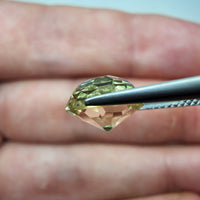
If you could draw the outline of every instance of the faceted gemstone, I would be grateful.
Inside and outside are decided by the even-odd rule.
[[[68,102],[66,107],[66,111],[77,117],[89,123],[106,131],[110,131],[114,127],[116,126],[136,110],[143,106],[143,104],[121,105],[97,106],[85,106],[84,100],[87,98],[107,93],[128,89],[135,87],[129,82],[120,78],[108,75],[100,77],[89,79],[79,85],[75,90],[71,96]]]

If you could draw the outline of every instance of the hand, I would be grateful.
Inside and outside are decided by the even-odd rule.
[[[128,77],[133,84],[138,86],[169,79],[192,76],[200,73],[200,26],[193,23],[161,16],[147,15],[134,15],[116,11],[69,7],[63,6],[47,6],[6,2],[0,2],[0,9],[0,136],[2,143],[0,150],[0,200],[111,200],[133,198],[138,200],[199,199],[200,187],[200,177],[199,173],[200,165],[200,107],[170,109],[150,111],[138,111],[108,135],[97,129],[65,113],[64,107],[69,97],[78,84],[88,78],[106,74]]]

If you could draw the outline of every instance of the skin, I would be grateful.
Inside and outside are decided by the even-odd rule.
[[[93,77],[105,74],[110,74],[128,78],[136,86],[146,85],[170,79],[198,75],[200,71],[200,28],[198,24],[162,16],[148,15],[137,15],[109,10],[102,10],[61,6],[46,6],[29,4],[5,2],[1,1],[0,6],[0,139],[0,200],[7,200],[52,200],[114,200],[118,199],[145,200],[199,200],[200,186],[200,146],[200,107],[183,108],[149,111],[138,111],[108,135],[97,129],[65,113],[64,107],[72,92],[78,84],[89,77]]]

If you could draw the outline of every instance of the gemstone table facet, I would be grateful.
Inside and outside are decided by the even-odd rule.
[[[135,111],[144,105],[143,104],[121,105],[97,106],[85,106],[84,99],[91,97],[107,93],[134,88],[134,86],[129,82],[120,78],[113,76],[108,75],[90,79],[89,79],[79,85],[72,94],[65,108],[67,112],[93,125],[106,131],[109,131],[116,126]]]

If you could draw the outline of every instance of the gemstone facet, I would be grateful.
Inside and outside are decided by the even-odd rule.
[[[67,112],[93,125],[106,131],[110,131],[114,127],[116,126],[135,111],[144,105],[143,104],[121,105],[97,106],[85,106],[84,99],[91,97],[107,93],[128,89],[135,87],[129,82],[120,78],[108,75],[100,77],[89,79],[79,85],[75,90],[71,96],[65,108]]]

